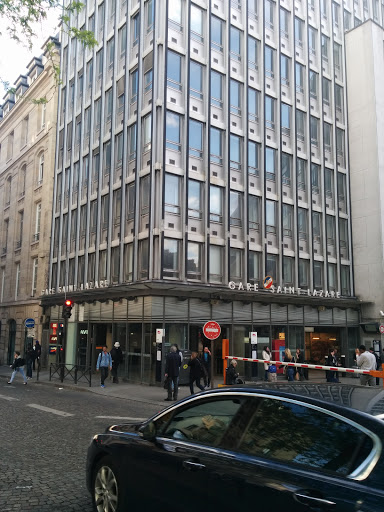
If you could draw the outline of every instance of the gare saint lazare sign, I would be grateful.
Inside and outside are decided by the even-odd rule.
[[[325,290],[313,290],[301,288],[297,287],[297,288],[289,286],[277,286],[272,284],[267,288],[264,286],[266,292],[270,293],[286,295],[306,296],[313,297],[337,298],[341,298],[340,292],[331,291]],[[258,283],[247,283],[245,284],[241,282],[237,283],[232,281],[228,283],[228,289],[235,291],[258,292],[263,290],[259,289]]]

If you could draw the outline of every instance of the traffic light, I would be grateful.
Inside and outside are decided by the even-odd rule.
[[[62,313],[62,317],[66,319],[69,319],[71,316],[72,306],[73,308],[73,303],[71,300],[67,299],[64,304]]]

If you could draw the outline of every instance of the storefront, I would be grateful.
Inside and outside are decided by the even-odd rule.
[[[184,286],[179,284],[153,283],[128,287],[107,287],[102,289],[67,293],[75,303],[68,325],[66,363],[95,367],[97,355],[105,343],[110,351],[114,342],[119,341],[124,355],[124,361],[120,369],[121,377],[130,381],[151,384],[160,383],[166,354],[171,343],[177,343],[180,349],[200,351],[207,345],[214,354],[214,366],[217,376],[222,375],[222,339],[229,339],[229,354],[244,357],[251,356],[249,332],[258,332],[257,354],[260,358],[264,346],[268,345],[279,354],[283,348],[287,347],[294,351],[298,348],[305,352],[305,360],[316,363],[323,362],[331,347],[337,348],[339,354],[345,356],[346,364],[352,364],[355,347],[359,344],[359,302],[353,298],[331,297],[276,293],[272,290],[254,291],[242,289]],[[42,303],[51,323],[61,321],[64,294],[48,294],[43,297]],[[212,343],[203,335],[203,325],[210,320],[214,320],[221,325],[221,336]],[[249,378],[256,376],[257,371],[239,363],[240,372]],[[164,335],[161,346],[157,344],[156,329],[163,329]]]

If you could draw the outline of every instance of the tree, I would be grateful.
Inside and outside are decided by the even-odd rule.
[[[38,22],[43,22],[47,17],[49,11],[55,8],[58,12],[58,25],[61,31],[67,33],[71,38],[75,37],[82,44],[86,47],[92,48],[98,44],[93,32],[86,30],[80,30],[70,24],[72,14],[78,14],[85,6],[82,2],[74,1],[64,7],[58,0],[0,0],[0,20],[5,21],[6,26],[5,30],[12,39],[31,48],[33,39],[36,35],[34,32],[33,25]],[[48,52],[48,56],[52,61],[55,77],[56,86],[60,84],[60,68],[53,59],[54,53],[54,44],[50,43],[47,48]],[[13,92],[8,83],[0,76],[0,81],[9,92]],[[43,103],[45,99],[34,100]]]

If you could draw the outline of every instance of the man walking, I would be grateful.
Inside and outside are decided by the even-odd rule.
[[[376,359],[374,355],[367,351],[365,345],[360,345],[358,349],[355,349],[357,366],[362,370],[372,371],[376,369]],[[373,376],[366,374],[360,374],[360,382],[364,387],[367,383],[370,386],[375,386],[375,379]]]
[[[27,379],[24,373],[24,371],[23,367],[25,363],[25,360],[21,358],[20,353],[20,351],[15,351],[15,357],[14,362],[11,367],[13,370],[10,381],[6,382],[11,385],[17,373],[21,374],[24,380],[24,385],[28,384],[27,383]]]
[[[35,340],[35,344],[33,348],[34,352],[33,367],[34,372],[35,370],[35,366],[37,363],[38,369],[40,364],[41,350],[41,346],[38,340]]]
[[[32,377],[32,367],[34,359],[34,351],[32,345],[33,344],[28,344],[26,354],[27,375],[27,379],[31,379]]]
[[[101,387],[105,389],[105,383],[104,385],[105,380],[108,376],[108,369],[112,370],[112,360],[111,356],[107,351],[107,347],[105,344],[102,348],[102,352],[99,354],[97,362],[96,370],[99,371],[100,369],[101,383]]]
[[[181,360],[180,356],[177,352],[177,349],[175,345],[172,345],[168,354],[167,354],[165,366],[165,376],[168,380],[168,385],[167,392],[168,390],[168,395],[165,401],[172,401],[172,386],[173,388],[173,400],[176,401],[178,394],[178,383],[179,371],[181,364]]]
[[[190,362],[187,364],[190,368],[190,377],[189,382],[191,395],[195,394],[194,393],[194,382],[197,386],[201,391],[204,391],[204,387],[201,385],[200,380],[203,372],[202,365],[198,357],[198,352],[192,352]]]
[[[376,361],[376,370],[381,370],[381,358],[376,353],[374,350],[375,349],[371,347],[370,349],[369,347],[369,352],[375,357]],[[376,385],[380,385],[380,378],[376,377]]]
[[[114,344],[114,348],[112,349],[110,354],[112,359],[112,369],[111,373],[113,378],[113,383],[117,383],[119,382],[118,377],[118,368],[120,364],[123,360],[123,354],[119,342],[115,342]]]
[[[211,376],[211,353],[208,347],[206,346],[205,345],[202,358],[202,362],[204,373],[203,377],[204,379],[204,385],[207,390],[210,386]]]

